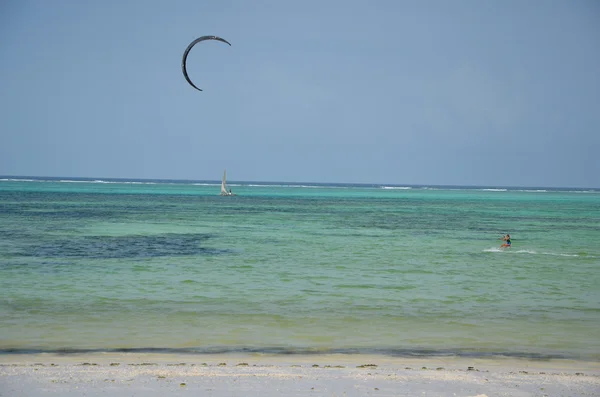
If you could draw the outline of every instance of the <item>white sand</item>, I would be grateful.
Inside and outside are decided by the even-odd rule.
[[[600,363],[562,360],[539,361],[510,359],[431,358],[419,359],[356,355],[282,356],[256,355],[214,355],[92,354],[62,356],[50,354],[0,356],[0,397],[26,396],[186,396],[392,396],[596,396],[600,396]]]

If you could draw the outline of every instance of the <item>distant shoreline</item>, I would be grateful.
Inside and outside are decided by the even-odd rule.
[[[587,187],[575,186],[571,187],[543,186],[520,186],[486,185],[420,184],[376,183],[330,182],[302,182],[280,181],[256,181],[228,180],[228,185],[235,186],[249,186],[280,187],[284,186],[295,187],[346,187],[365,188],[396,189],[441,189],[475,190],[541,192],[547,191],[552,192],[567,192],[571,191],[578,192],[600,192],[600,187]],[[129,183],[152,184],[197,184],[220,185],[221,180],[185,179],[120,178],[106,177],[72,177],[20,176],[0,175],[0,182],[53,182],[110,183]]]

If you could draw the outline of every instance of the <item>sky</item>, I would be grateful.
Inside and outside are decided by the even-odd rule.
[[[374,183],[391,184],[568,187],[600,187],[600,2],[593,0],[422,0],[218,0],[5,0],[0,2],[0,175],[115,178],[218,180],[226,168],[229,181]],[[188,73],[201,92],[187,84],[180,69],[183,52],[191,41],[202,35],[219,35],[233,45],[212,41],[196,44],[188,58]]]

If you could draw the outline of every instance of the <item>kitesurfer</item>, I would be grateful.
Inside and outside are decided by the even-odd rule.
[[[499,248],[507,248],[511,247],[511,241],[510,234],[507,234],[502,238],[501,239],[506,242],[500,246],[502,247]]]

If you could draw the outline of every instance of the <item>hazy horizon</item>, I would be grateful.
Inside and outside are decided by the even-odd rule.
[[[555,189],[560,190],[567,189],[586,190],[584,189],[600,190],[600,187],[588,186],[540,186],[518,185],[509,186],[507,185],[462,185],[440,184],[409,184],[380,182],[352,182],[326,181],[322,182],[312,181],[287,181],[247,180],[231,179],[227,178],[227,184],[234,186],[237,184],[254,184],[252,183],[271,185],[283,184],[300,185],[314,185],[325,186],[344,185],[394,187],[439,187],[478,188],[519,189]],[[34,181],[63,182],[73,181],[106,183],[133,182],[176,182],[189,183],[206,182],[217,185],[221,183],[221,179],[185,179],[151,178],[109,177],[91,176],[87,177],[71,176],[44,176],[22,175],[0,175],[0,181]]]

